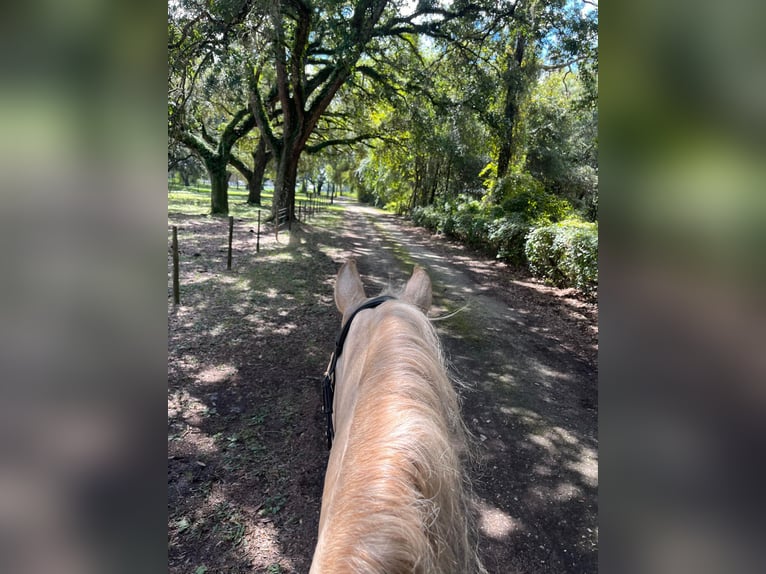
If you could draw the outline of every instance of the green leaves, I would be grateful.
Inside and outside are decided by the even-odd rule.
[[[561,287],[573,287],[588,295],[596,291],[598,280],[598,232],[597,225],[579,220],[568,220],[560,223],[539,227],[530,232],[526,242],[525,250],[530,269],[535,275],[554,285]]]

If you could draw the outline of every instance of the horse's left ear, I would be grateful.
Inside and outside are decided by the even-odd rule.
[[[411,276],[406,285],[402,297],[404,300],[417,306],[426,314],[430,308],[432,303],[432,286],[430,278],[424,269],[416,265]]]
[[[341,314],[345,314],[346,310],[364,301],[365,297],[364,289],[357,269],[355,260],[349,258],[342,266],[337,275],[335,287],[335,299],[336,305]]]

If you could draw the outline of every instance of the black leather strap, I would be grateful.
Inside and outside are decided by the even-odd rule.
[[[374,308],[378,306],[386,301],[395,299],[395,297],[384,295],[368,300],[353,311],[336,338],[336,345],[323,380],[323,413],[325,413],[327,418],[327,427],[326,431],[328,451],[331,447],[334,436],[334,429],[332,420],[335,385],[335,372],[337,361],[343,351],[344,344],[348,334],[352,322],[358,313],[364,310]]]

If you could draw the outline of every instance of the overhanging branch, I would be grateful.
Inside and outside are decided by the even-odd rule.
[[[339,138],[326,140],[315,144],[306,146],[305,151],[310,154],[314,154],[328,147],[335,146],[346,145],[351,146],[356,143],[364,142],[373,139],[385,139],[379,134],[365,134],[349,138]]]

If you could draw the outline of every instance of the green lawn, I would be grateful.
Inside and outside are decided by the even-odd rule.
[[[207,215],[210,211],[210,186],[203,185],[183,186],[173,183],[169,183],[168,196],[168,213],[172,213],[188,215]],[[273,196],[273,187],[264,188],[262,195],[262,203],[260,207],[248,205],[247,200],[248,192],[244,189],[238,189],[230,187],[228,191],[229,199],[229,215],[243,219],[255,219],[259,210],[270,213]],[[307,196],[296,192],[296,211],[298,203],[309,200]],[[324,209],[335,212],[342,211],[342,207],[337,205],[325,205]],[[321,199],[326,202],[326,196]]]

